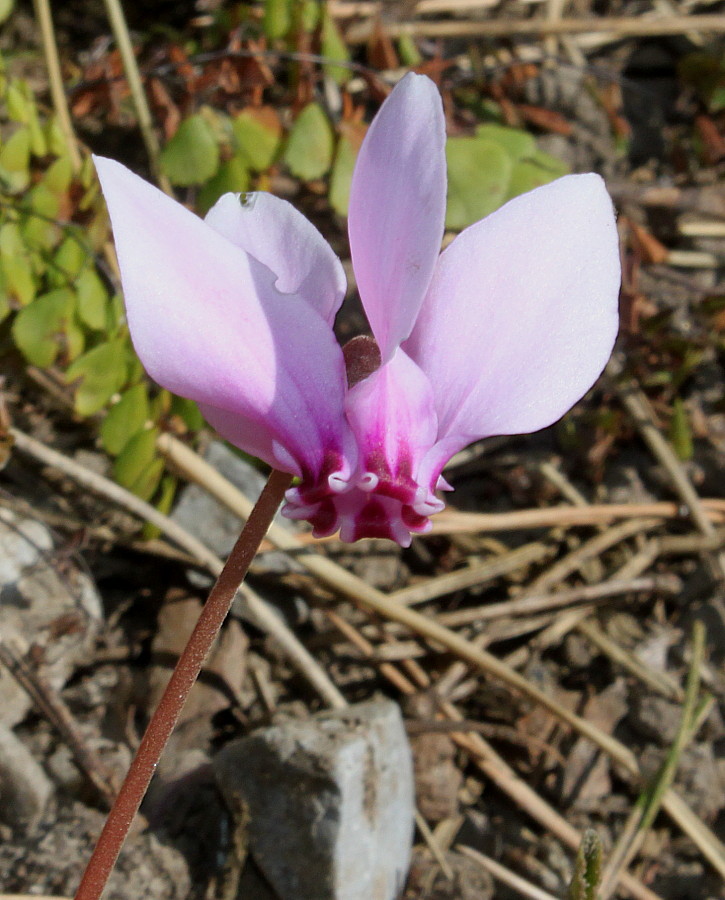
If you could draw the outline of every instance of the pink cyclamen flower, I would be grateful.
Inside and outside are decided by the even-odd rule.
[[[445,126],[440,96],[430,79],[410,73],[398,84],[373,121],[360,150],[352,182],[349,209],[350,246],[357,284],[381,358],[354,384],[331,326],[347,290],[342,264],[316,229],[290,203],[265,193],[222,196],[203,221],[113,160],[95,160],[112,220],[133,344],[149,375],[170,391],[196,401],[206,419],[229,442],[300,480],[287,494],[283,512],[292,519],[309,519],[318,537],[339,531],[343,541],[386,536],[407,547],[412,535],[430,529],[429,516],[444,507],[434,490],[447,488],[441,470],[454,453],[482,437],[530,432],[552,424],[586,392],[603,370],[615,340],[620,269],[613,207],[600,177],[594,174],[567,176],[519,197],[461,233],[441,255],[446,195]]]

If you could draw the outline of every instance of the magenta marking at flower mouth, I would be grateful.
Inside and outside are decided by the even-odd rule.
[[[357,286],[373,334],[343,354],[331,328],[345,294],[345,275],[339,259],[316,229],[289,203],[266,193],[245,204],[229,193],[201,220],[114,161],[95,160],[114,228],[131,337],[148,374],[170,391],[197,401],[205,416],[224,438],[272,466],[296,475],[300,482],[287,492],[283,513],[293,519],[307,519],[318,536],[339,532],[343,541],[382,536],[407,547],[413,534],[430,530],[430,516],[444,507],[434,491],[449,489],[440,473],[450,457],[478,438],[535,431],[556,421],[591,387],[608,360],[618,328],[619,250],[613,208],[601,178],[593,174],[567,176],[517,198],[463,232],[441,253],[446,201],[445,122],[439,92],[428,78],[409,73],[394,89],[371,124],[358,156],[350,190],[348,230]]]
[[[327,537],[339,530],[343,541],[354,541],[364,537],[390,538],[404,546],[410,545],[411,533],[425,533],[431,529],[430,516],[444,507],[429,485],[421,485],[412,477],[410,455],[403,455],[404,462],[393,476],[386,456],[380,450],[373,450],[366,455],[364,463],[353,475],[340,459],[331,455],[319,478],[304,477],[299,485],[290,489],[285,494],[286,503],[282,511],[288,518],[308,520],[316,537]]]

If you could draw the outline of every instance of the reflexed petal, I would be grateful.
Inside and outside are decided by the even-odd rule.
[[[343,413],[345,382],[343,356],[328,324],[310,306],[294,295],[282,295],[274,288],[275,275],[174,201],[114,161],[95,159],[113,225],[132,340],[145,369],[159,384],[178,394],[220,411],[217,417],[228,432],[235,417],[239,423],[234,442],[276,466],[279,454],[272,451],[276,440],[297,464],[288,471],[318,470],[325,453],[338,451],[345,427]]]
[[[348,222],[352,260],[360,295],[384,361],[390,359],[396,348],[410,333],[431,278],[442,240],[446,193],[445,126],[441,101],[436,87],[428,78],[410,73],[398,84],[371,124],[359,153],[351,186]]]
[[[391,360],[349,390],[346,400],[346,414],[357,440],[359,451],[359,469],[387,470],[392,478],[402,475],[408,478],[415,475],[416,464],[435,442],[438,432],[438,426],[431,386],[423,372],[400,348]]]
[[[485,219],[462,232],[442,254],[418,321],[405,349],[427,374],[435,393],[440,429],[449,453],[480,437],[535,431],[554,422],[590,388],[609,359],[618,326],[617,303],[620,274],[617,234],[611,200],[599,175],[571,175],[515,199]]]
[[[346,290],[346,278],[341,262],[313,224],[288,202],[268,193],[258,192],[244,195],[228,194],[222,196],[207,214],[205,220],[212,228],[272,270],[277,277],[276,288],[283,293],[297,293],[308,302],[331,324],[344,298]]]

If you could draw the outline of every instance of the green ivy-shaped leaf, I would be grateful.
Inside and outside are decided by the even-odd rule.
[[[564,163],[552,156],[537,150],[529,159],[522,159],[515,163],[512,170],[507,199],[514,197],[547,183],[568,173],[570,168]]]
[[[14,194],[19,193],[26,189],[30,182],[30,156],[31,140],[30,129],[26,126],[22,126],[16,130],[0,148],[0,185],[9,193]]]
[[[356,160],[365,132],[365,126],[360,123],[344,123],[340,125],[341,130],[330,180],[329,201],[333,208],[339,215],[347,216],[348,212],[351,181]]]
[[[164,468],[164,461],[158,457],[156,450],[156,443],[159,433],[158,427],[147,430],[140,431],[131,438],[116,459],[113,470],[114,477],[118,483],[144,500],[149,500],[153,495],[160,481]]]
[[[68,367],[65,377],[68,383],[80,382],[75,389],[74,408],[79,415],[90,416],[103,408],[127,380],[128,372],[127,358],[128,350],[126,341],[118,339],[98,345],[84,354]]]
[[[222,195],[229,192],[236,193],[243,193],[249,189],[249,173],[244,160],[236,156],[221,165],[215,176],[200,189],[197,199],[197,207],[202,214],[206,213]]]
[[[101,426],[100,431],[101,440],[104,448],[108,453],[115,456],[121,453],[132,438],[144,428],[149,418],[149,408],[148,389],[146,383],[142,382],[125,391],[118,402],[111,407]]]
[[[14,0],[0,0],[0,23],[1,23],[7,20],[13,10],[14,6]]]
[[[286,36],[291,27],[292,15],[292,0],[265,0],[264,4],[263,27],[264,33],[268,40],[273,41],[280,39]]]
[[[45,156],[48,151],[46,138],[41,127],[34,95],[30,86],[25,80],[16,78],[10,81],[5,97],[7,111],[10,119],[27,126],[30,140],[30,151],[37,157]]]
[[[72,164],[70,159],[66,154],[53,162],[44,173],[41,183],[51,192],[58,195],[63,195],[67,193],[71,185],[73,174]]]
[[[334,146],[334,137],[331,125],[327,116],[319,104],[312,102],[303,108],[293,125],[285,152],[285,160],[292,174],[304,180],[313,180],[321,178],[329,171],[332,161]]]
[[[282,131],[278,116],[272,107],[263,107],[259,109],[245,109],[232,119],[232,130],[240,159],[246,161],[248,168],[256,172],[263,172],[271,166],[279,149]]]
[[[2,276],[3,289],[6,298],[12,298],[19,304],[26,307],[36,295],[37,282],[30,256],[26,248],[25,237],[17,223],[7,222],[0,229],[0,272]]]
[[[78,276],[75,281],[75,286],[77,294],[77,311],[80,321],[89,328],[96,331],[103,331],[108,325],[108,306],[109,296],[106,287],[94,268],[86,267]]]
[[[174,395],[172,398],[170,411],[171,415],[179,416],[182,420],[187,428],[192,432],[197,432],[204,426],[205,422],[196,403],[188,399],[179,397]]]
[[[494,123],[483,123],[476,128],[476,137],[487,140],[493,141],[501,146],[513,161],[530,157],[537,152],[535,139],[532,135],[525,131]]]
[[[60,202],[57,194],[48,189],[45,183],[41,181],[32,188],[22,197],[20,205],[24,213],[21,228],[24,242],[29,247],[48,252],[58,244],[63,232],[57,222],[60,209]]]
[[[37,297],[34,301],[19,311],[12,325],[12,335],[16,345],[31,365],[46,368],[54,362],[65,339],[67,326],[72,317],[75,300],[72,290],[68,288],[61,288]]]
[[[350,62],[350,56],[347,44],[342,37],[335,21],[330,14],[326,3],[322,9],[320,44],[321,44],[321,55],[326,59],[345,62]],[[324,69],[338,84],[342,85],[350,79],[352,73],[349,68],[340,66],[326,65]]]
[[[446,217],[446,228],[461,229],[484,217],[499,207],[507,195],[512,166],[510,157],[498,143],[474,137],[450,138],[446,145],[446,155],[448,175],[448,193]]]
[[[80,239],[74,233],[70,233],[64,239],[53,257],[52,264],[49,268],[49,281],[56,286],[62,286],[66,284],[73,284],[87,264],[89,256],[87,249]]]
[[[202,114],[194,114],[182,122],[174,135],[162,150],[160,156],[161,167],[172,183],[181,186],[186,186],[203,184],[215,175],[219,166],[219,147],[211,127]]]

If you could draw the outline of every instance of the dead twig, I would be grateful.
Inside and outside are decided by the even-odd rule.
[[[535,613],[557,609],[574,604],[605,600],[618,595],[632,593],[655,593],[678,594],[682,588],[682,581],[674,575],[662,575],[626,580],[610,580],[594,585],[583,585],[576,588],[563,590],[553,594],[527,594],[523,597],[501,602],[439,614],[436,620],[449,627],[457,627],[506,616],[526,616]]]
[[[383,26],[385,34],[392,39],[403,36],[440,38],[467,37],[504,37],[529,36],[538,38],[548,35],[606,34],[615,39],[676,35],[694,32],[721,34],[725,32],[725,19],[720,15],[694,15],[690,16],[631,17],[565,18],[550,20],[541,18],[522,20],[493,19],[480,21],[445,21],[431,22],[423,21],[387,23]],[[374,24],[366,22],[346,29],[345,36],[347,43],[352,45],[366,43],[370,38]]]
[[[635,383],[631,382],[619,387],[619,392],[622,402],[651,452],[662,466],[669,477],[676,492],[686,506],[692,520],[701,533],[711,540],[716,538],[716,531],[703,502],[687,477],[683,467],[670,444],[664,437],[657,426],[653,412],[646,397]],[[725,577],[725,559],[721,553],[711,558],[714,577]]]
[[[554,896],[529,882],[489,857],[466,845],[457,845],[457,850],[475,862],[497,879],[529,900],[558,900]]]
[[[74,759],[80,770],[102,800],[107,809],[111,808],[116,795],[118,785],[114,776],[88,744],[77,725],[71,712],[57,692],[27,660],[27,659],[7,642],[0,642],[0,661],[8,670],[32,700],[39,711],[54,726],[70,749]]]

